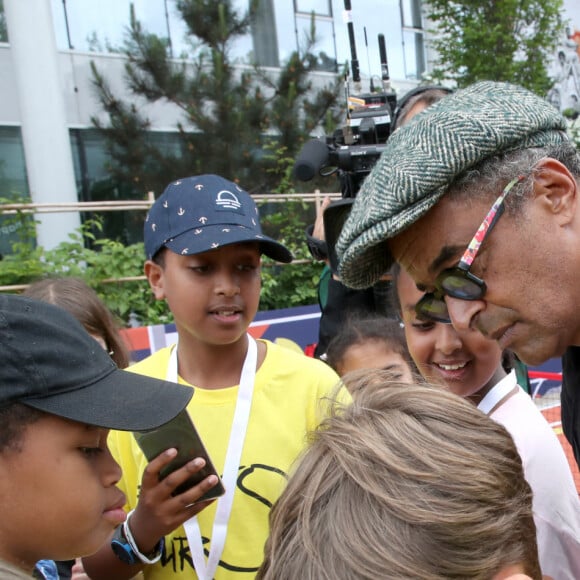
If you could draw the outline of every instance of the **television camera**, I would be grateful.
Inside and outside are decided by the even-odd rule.
[[[331,269],[336,272],[338,263],[334,250],[335,243],[362,183],[371,170],[385,148],[385,144],[391,132],[393,113],[397,103],[395,92],[391,89],[384,34],[379,34],[378,39],[381,68],[381,90],[376,90],[371,76],[369,93],[361,93],[360,69],[357,56],[350,0],[345,0],[345,19],[348,29],[351,58],[352,81],[354,86],[354,94],[350,94],[348,74],[345,79],[345,88],[347,104],[346,122],[344,126],[336,130],[333,135],[310,140],[302,147],[294,166],[294,174],[297,179],[305,182],[311,180],[318,174],[324,176],[336,174],[339,181],[342,199],[334,202],[325,210],[324,217],[325,242],[312,237],[312,225],[307,230],[307,240],[311,253],[318,259],[329,259]]]

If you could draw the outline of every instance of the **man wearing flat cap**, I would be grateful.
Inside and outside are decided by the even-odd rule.
[[[417,314],[426,319],[451,322],[458,329],[474,328],[508,348],[528,364],[538,365],[552,357],[564,355],[564,383],[562,393],[562,416],[565,433],[573,446],[577,463],[580,459],[580,381],[580,319],[580,156],[566,134],[566,120],[547,101],[520,87],[505,83],[483,81],[463,89],[433,105],[391,136],[382,156],[360,190],[336,247],[340,260],[339,273],[345,284],[358,289],[372,284],[397,260],[411,275],[425,295],[417,305]]]

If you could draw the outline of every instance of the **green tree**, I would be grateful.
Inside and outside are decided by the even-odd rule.
[[[265,143],[272,140],[284,147],[290,156],[294,156],[316,126],[326,123],[324,130],[332,129],[341,117],[339,80],[338,75],[325,86],[314,89],[310,73],[315,69],[316,59],[310,52],[315,43],[314,25],[306,46],[292,55],[278,73],[262,70],[256,66],[234,62],[230,55],[234,41],[249,32],[261,0],[251,0],[246,13],[236,11],[233,0],[177,0],[176,6],[187,27],[191,50],[179,60],[170,58],[167,40],[145,31],[132,10],[124,51],[127,57],[126,80],[131,93],[150,102],[170,102],[182,112],[182,121],[177,125],[178,144],[170,148],[159,142],[149,130],[152,126],[134,102],[126,102],[116,96],[101,73],[93,64],[94,81],[100,101],[110,120],[108,125],[92,120],[105,136],[110,160],[110,171],[117,182],[128,185],[137,193],[148,191],[160,192],[171,178],[196,173],[216,173],[240,182],[252,192],[272,190],[277,184],[273,174],[268,171],[274,162],[262,152]]]
[[[434,26],[432,45],[438,54],[433,76],[437,80],[453,80],[461,87],[483,79],[512,82],[522,85],[540,95],[546,94],[552,83],[547,72],[548,57],[557,44],[564,29],[562,17],[562,0],[425,0],[429,19]]]

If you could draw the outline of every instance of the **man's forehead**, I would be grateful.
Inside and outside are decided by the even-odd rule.
[[[430,256],[426,255],[423,242],[428,234],[428,230],[422,235],[423,229],[414,225],[389,241],[389,247],[394,259],[411,277],[416,282],[425,282],[429,272],[429,260]],[[436,246],[443,241],[432,240],[432,244]]]
[[[460,259],[477,227],[476,222],[479,217],[480,212],[476,209],[472,216],[464,205],[460,211],[456,203],[454,208],[447,208],[446,200],[442,200],[424,216],[388,242],[393,257],[411,276],[417,284],[428,284],[432,282],[441,269]]]

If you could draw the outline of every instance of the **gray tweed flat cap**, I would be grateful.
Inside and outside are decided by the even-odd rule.
[[[522,87],[506,83],[485,81],[476,83],[437,102],[391,136],[382,155],[361,187],[336,245],[339,261],[339,274],[345,284],[354,288],[365,288],[375,283],[393,264],[386,240],[395,236],[415,222],[437,203],[457,176],[482,161],[497,154],[520,149],[555,145],[568,140],[566,133],[567,120],[548,102]]]

